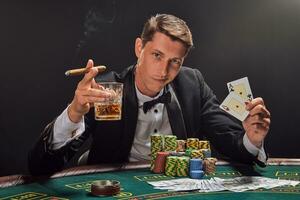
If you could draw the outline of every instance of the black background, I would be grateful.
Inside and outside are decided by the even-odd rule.
[[[185,20],[192,30],[195,46],[184,64],[191,67],[199,68],[221,101],[229,94],[225,83],[248,75],[252,91],[255,97],[262,96],[272,114],[272,126],[266,141],[267,148],[271,157],[299,157],[299,105],[300,97],[299,89],[300,15],[300,0],[194,0],[154,0],[150,1],[142,0],[123,1],[119,0],[94,1],[39,1],[33,2],[1,1],[0,6],[0,46],[1,59],[0,86],[0,175],[27,173],[27,153],[39,136],[46,124],[63,111],[72,98],[79,77],[65,77],[64,72],[68,69],[85,65],[88,58],[93,58],[96,64],[102,64],[108,66],[110,70],[120,71],[135,62],[133,47],[135,39],[140,33],[146,19],[157,13],[166,13],[173,14]]]

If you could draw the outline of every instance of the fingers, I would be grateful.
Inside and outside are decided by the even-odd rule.
[[[257,128],[261,128],[260,127],[267,129],[268,130],[270,126],[271,121],[270,120],[269,118],[266,118],[262,119],[262,121],[264,123],[259,123],[256,125],[261,126]]]
[[[106,91],[101,89],[90,88],[88,89],[77,89],[75,93],[76,98],[81,105],[86,105],[84,104],[90,103],[101,102],[111,97],[111,95],[110,93]]]
[[[264,102],[262,98],[256,98],[249,102],[245,102],[246,106],[246,108],[249,112],[249,113],[248,117],[244,120],[243,125],[244,128],[248,136],[250,141],[257,147],[261,146],[262,142],[267,134],[268,133],[271,121],[270,116],[271,118],[271,116],[270,112],[266,109]]]
[[[86,69],[92,68],[94,65],[94,63],[92,59],[89,59],[86,66]]]
[[[249,111],[249,115],[252,116],[257,115],[261,115],[262,117],[266,117],[270,118],[271,114],[270,113],[263,105],[260,104],[256,106]]]
[[[244,122],[245,127],[252,127],[256,129],[258,129],[262,128],[266,130],[269,129],[269,128],[271,121],[270,119],[271,115],[270,113],[265,106],[263,99],[259,97],[254,99],[250,102],[246,102],[246,108],[249,112],[249,115]]]
[[[92,97],[99,98],[97,97],[102,98],[107,98],[111,97],[111,93],[107,91],[102,89],[97,89],[91,88],[87,90],[83,90],[79,93],[81,94],[79,95]]]
[[[100,90],[105,91],[105,94],[107,98],[112,98],[117,96],[116,90],[115,92],[113,89],[103,87],[101,84],[97,83],[96,82],[93,78],[92,83],[92,88],[94,88]]]
[[[266,109],[263,99],[259,97],[254,99],[250,102],[245,102],[246,104],[246,108],[249,112],[250,116],[258,115],[262,115],[260,116],[270,118],[271,115],[269,111]]]
[[[259,98],[256,98],[251,101],[245,102],[246,104],[246,109],[250,111],[251,110],[256,106],[259,105],[265,106],[264,103],[263,99],[261,97],[257,97]]]
[[[254,115],[256,116],[249,116],[247,119],[247,120],[250,125],[251,126],[256,125],[260,125],[266,128],[269,128],[271,122],[270,118],[264,118],[259,115]]]
[[[94,88],[99,89],[103,89],[103,87],[102,87],[98,84],[96,82],[94,78],[91,83],[91,87]]]
[[[93,68],[94,66],[93,60],[91,59],[89,59],[87,63],[86,68],[89,69],[89,72],[85,74],[83,79],[80,81],[79,86],[84,87],[84,86],[88,86],[90,87],[94,78],[98,73],[98,70],[95,68]]]
[[[84,97],[83,101],[92,105],[96,102],[103,102],[107,99],[106,98],[100,97],[87,96],[85,97]]]

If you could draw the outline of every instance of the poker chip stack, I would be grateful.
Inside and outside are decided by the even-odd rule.
[[[198,145],[199,149],[210,149],[208,150],[212,149],[210,147],[210,142],[207,140],[199,140],[199,141]]]
[[[193,149],[195,150],[191,150],[191,152],[190,157],[193,158],[199,158],[203,159],[204,157],[204,155],[201,149]]]
[[[197,138],[188,138],[186,143],[187,149],[198,149],[199,143],[199,139]]]
[[[203,160],[201,159],[190,159],[190,167],[189,174],[191,178],[196,179],[202,179],[204,175],[204,171],[202,170],[203,168]]]
[[[177,140],[177,145],[176,152],[185,152],[186,148],[185,147],[186,141],[184,140]]]
[[[203,164],[204,170],[206,174],[211,174],[215,172],[216,170],[216,165],[217,159],[215,158],[210,157],[212,158],[205,158],[203,162]]]
[[[203,158],[211,157],[211,151],[210,142],[207,140],[199,140],[198,146],[201,151],[203,155],[202,159]]]
[[[156,155],[155,164],[154,162],[153,172],[156,173],[163,173],[165,172],[165,168],[167,157],[170,155],[169,152],[158,152]]]
[[[185,156],[181,157],[177,157],[177,161],[176,172],[178,173],[176,173],[178,177],[187,176],[189,175],[189,166],[190,158]]]
[[[164,138],[164,151],[176,151],[177,145],[177,137],[174,135],[165,135]]]
[[[177,161],[178,157],[174,156],[168,156],[166,160],[165,169],[165,174],[168,176],[176,176],[177,174]]]
[[[159,134],[153,134],[153,136],[152,134],[150,138],[151,140],[151,167],[150,167],[152,171],[154,168],[156,156],[157,153],[162,151],[163,147],[163,136]]]
[[[151,136],[151,154],[152,158],[151,163],[151,170],[155,173],[164,173],[168,176],[177,176],[181,177],[185,176],[189,176],[192,178],[199,179],[203,178],[204,174],[210,174],[215,172],[216,166],[216,158],[211,158],[211,151],[209,141],[204,140],[200,140],[200,142],[198,138],[189,138],[185,141],[186,140],[177,140],[177,137],[173,135],[165,135],[155,134]]]
[[[197,170],[202,170],[203,168],[203,160],[198,158],[194,159],[190,159],[190,171]]]

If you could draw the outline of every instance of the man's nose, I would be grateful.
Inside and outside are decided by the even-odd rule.
[[[164,63],[163,61],[160,67],[160,75],[163,79],[164,78],[167,76],[168,72],[168,68],[169,62],[168,61],[164,61]]]

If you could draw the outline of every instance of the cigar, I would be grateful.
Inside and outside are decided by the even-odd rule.
[[[65,73],[66,76],[75,76],[84,74],[89,72],[89,69],[83,68],[78,68],[80,69],[75,69],[67,70]],[[106,70],[106,66],[96,66],[93,68],[97,68],[99,73],[100,73]]]

